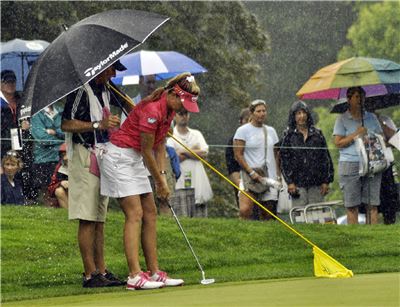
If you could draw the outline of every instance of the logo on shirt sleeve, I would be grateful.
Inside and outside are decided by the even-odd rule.
[[[147,119],[147,122],[151,124],[154,124],[156,122],[156,118],[151,118],[151,117]]]

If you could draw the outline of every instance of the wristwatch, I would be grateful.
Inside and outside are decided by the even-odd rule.
[[[98,130],[100,125],[101,124],[97,121],[95,122],[94,123],[93,121],[92,126],[94,130]]]

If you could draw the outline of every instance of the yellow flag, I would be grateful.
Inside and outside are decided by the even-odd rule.
[[[324,252],[316,246],[313,246],[314,260],[314,274],[316,277],[339,278],[349,278],[353,276],[353,272],[345,267],[337,261]]]

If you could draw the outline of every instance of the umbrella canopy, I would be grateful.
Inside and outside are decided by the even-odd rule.
[[[386,108],[398,105],[400,105],[400,94],[387,94],[387,95],[368,97],[365,99],[364,106],[367,111],[372,111],[374,110]],[[348,106],[347,99],[340,99],[339,102],[334,105],[331,110],[330,113],[343,113],[348,110]]]
[[[139,76],[156,75],[156,80],[161,80],[168,79],[184,72],[189,72],[193,74],[207,72],[207,70],[199,64],[187,56],[175,51],[150,51],[143,50],[122,56],[121,63],[127,67],[127,70],[122,72],[118,72],[116,76],[113,80],[114,83],[124,85],[133,84],[137,84],[139,80]]]
[[[24,107],[21,111],[21,116],[28,116],[36,113],[47,106],[64,97],[92,79],[114,63],[122,56],[144,42],[152,33],[170,18],[153,13],[124,9],[103,12],[84,19],[74,25],[64,32],[53,41],[34,64],[28,76],[22,99]]]
[[[16,75],[17,80],[16,87],[17,91],[22,91],[27,76],[30,69],[32,65],[49,44],[47,41],[41,40],[23,40],[18,38],[7,42],[3,42],[0,44],[1,62],[1,71],[6,69],[14,71]]]
[[[302,87],[296,94],[300,99],[337,99],[345,97],[347,88],[355,86],[362,86],[366,92],[366,97],[382,95],[390,93],[400,93],[400,65],[389,60],[363,57],[354,57],[349,59],[332,64],[321,69],[314,74]]]

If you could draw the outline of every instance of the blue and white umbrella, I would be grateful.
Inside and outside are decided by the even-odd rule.
[[[39,56],[46,48],[50,44],[46,41],[42,40],[33,40],[29,41],[20,39],[16,39],[6,42],[2,42],[0,46],[1,58],[1,71],[6,69],[11,70],[16,74],[17,82],[16,87],[17,91],[22,91],[29,71],[34,62],[36,61]]]
[[[208,72],[207,70],[199,64],[187,56],[175,51],[148,51],[142,50],[137,52],[126,55],[120,58],[121,63],[127,67],[127,70],[122,72],[117,72],[116,76],[113,80],[113,82],[119,85],[138,84],[139,80],[139,76],[154,75],[156,76],[156,80],[161,80],[168,79],[184,72],[189,72],[193,74]]]

